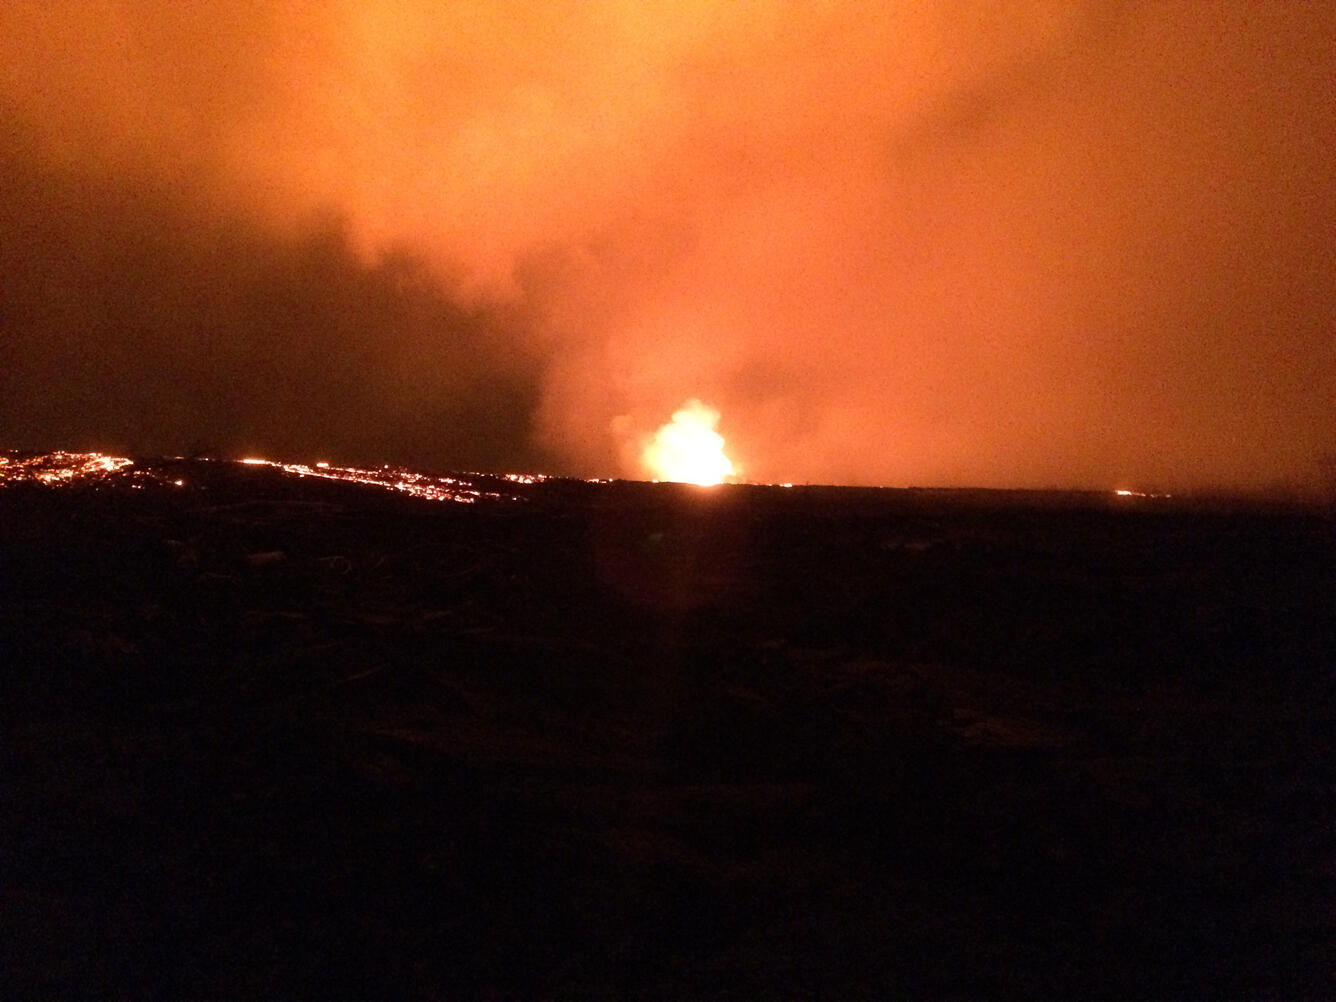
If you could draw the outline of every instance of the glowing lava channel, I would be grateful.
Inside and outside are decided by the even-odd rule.
[[[481,489],[471,481],[449,476],[433,476],[387,465],[378,470],[331,466],[328,462],[319,462],[312,466],[308,464],[284,463],[253,457],[240,460],[243,465],[262,465],[278,469],[290,475],[354,483],[390,489],[428,500],[473,503],[481,499],[504,500],[522,500],[517,496]],[[538,482],[542,477],[510,474],[501,478],[523,484]]]
[[[720,419],[718,411],[693,398],[685,402],[672,416],[671,420],[657,431],[642,451],[641,462],[654,480],[707,485],[719,484],[735,473],[734,466],[724,452],[725,439],[715,430]]]

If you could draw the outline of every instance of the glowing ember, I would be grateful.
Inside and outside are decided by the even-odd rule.
[[[687,401],[673,414],[670,422],[659,429],[642,452],[641,462],[654,480],[710,485],[720,483],[735,472],[733,464],[724,453],[724,438],[715,430],[720,418],[720,413],[694,398]]]

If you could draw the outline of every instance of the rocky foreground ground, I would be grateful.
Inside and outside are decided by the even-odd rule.
[[[1321,998],[1336,995],[1336,589],[1329,513],[1084,495],[548,483],[513,488],[515,499],[443,504],[224,463],[178,463],[150,482],[0,488],[0,620],[5,696],[0,702],[0,993],[6,997],[843,998]]]

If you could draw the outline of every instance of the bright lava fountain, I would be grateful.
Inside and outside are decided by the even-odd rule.
[[[715,430],[721,416],[718,411],[693,398],[685,402],[672,416],[671,420],[657,431],[642,452],[641,461],[654,480],[709,485],[719,484],[735,472],[733,464],[724,453],[724,438]]]

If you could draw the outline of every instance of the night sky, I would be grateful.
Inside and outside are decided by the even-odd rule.
[[[806,3],[626,2],[66,2],[9,0],[0,5],[0,448],[98,448],[123,454],[196,452],[602,476],[644,476],[637,459],[647,438],[690,398],[710,405],[740,476],[759,481],[998,486],[1330,489],[1336,482],[1336,3],[1189,2]]]

